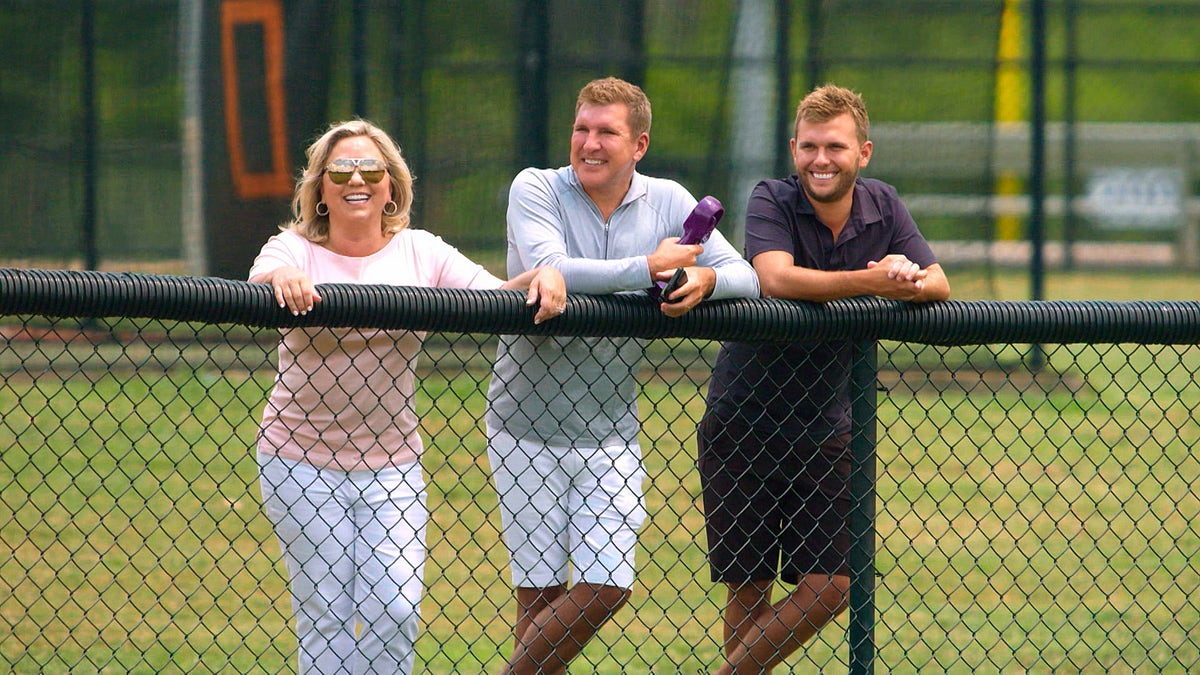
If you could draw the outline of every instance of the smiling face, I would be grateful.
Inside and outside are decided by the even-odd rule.
[[[823,122],[814,122],[802,120],[797,124],[796,135],[790,142],[796,173],[801,185],[812,202],[820,204],[833,204],[853,198],[853,187],[860,170],[868,165],[872,149],[871,141],[859,142],[857,129],[854,119],[848,112]]]
[[[622,199],[629,188],[636,164],[645,155],[649,142],[648,133],[633,134],[628,119],[628,108],[623,102],[603,105],[583,104],[577,111],[570,143],[570,161],[585,191],[601,208],[605,202]]]
[[[367,223],[378,232],[384,207],[391,199],[391,186],[385,175],[383,180],[373,183],[366,181],[359,170],[355,170],[344,184],[335,183],[328,170],[323,173],[321,185],[321,197],[329,209],[329,221],[332,228]],[[340,160],[372,159],[386,165],[385,158],[373,140],[365,136],[355,136],[339,140],[333,147],[328,159],[330,165]]]

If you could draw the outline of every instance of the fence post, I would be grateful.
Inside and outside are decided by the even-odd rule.
[[[97,41],[95,23],[95,0],[85,0],[82,5],[81,23],[82,27],[81,44],[82,59],[83,137],[83,165],[84,185],[82,227],[83,263],[85,270],[99,270],[99,260],[97,231],[98,155],[98,135],[99,119],[98,112],[96,60]]]
[[[518,142],[516,171],[529,166],[539,167],[548,165],[549,153],[548,127],[549,105],[548,65],[550,33],[549,10],[549,0],[523,0],[519,5],[519,14],[518,38],[520,51],[517,66],[517,89],[519,112],[517,135]]]
[[[852,464],[849,487],[851,503],[850,523],[851,545],[849,556],[850,575],[849,622],[849,671],[851,675],[872,673],[875,656],[874,621],[875,530],[877,395],[877,343],[871,339],[855,343],[851,372],[850,394],[852,405],[852,435],[850,445]]]

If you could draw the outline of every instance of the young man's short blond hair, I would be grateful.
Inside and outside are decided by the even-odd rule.
[[[802,121],[813,123],[822,123],[844,114],[850,114],[855,122],[859,144],[864,143],[869,139],[869,118],[861,95],[848,89],[831,84],[827,84],[813,90],[800,101],[797,109],[794,132]]]
[[[649,99],[640,87],[615,77],[608,77],[591,81],[581,89],[576,102],[576,114],[583,105],[606,105],[618,103],[624,103],[628,110],[628,120],[631,132],[636,137],[649,132],[652,119],[651,107]]]

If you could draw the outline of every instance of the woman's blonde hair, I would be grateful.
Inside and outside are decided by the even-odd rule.
[[[367,137],[375,143],[387,163],[392,201],[398,206],[393,213],[383,213],[381,224],[383,233],[400,232],[409,225],[413,194],[413,177],[399,147],[386,132],[370,122],[361,119],[335,123],[306,150],[307,166],[297,181],[292,205],[293,220],[280,227],[285,230],[289,229],[316,243],[323,243],[329,239],[329,216],[317,214],[317,205],[321,200],[322,177],[334,147],[341,140],[353,137]]]

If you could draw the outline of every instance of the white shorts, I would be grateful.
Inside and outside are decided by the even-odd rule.
[[[643,495],[644,470],[639,446],[635,443],[604,448],[570,448],[546,446],[536,441],[518,440],[504,432],[489,428],[489,459],[501,509],[504,537],[511,555],[512,585],[524,588],[548,588],[569,582],[569,562],[574,568],[575,582],[633,588],[637,534],[646,517]]]

